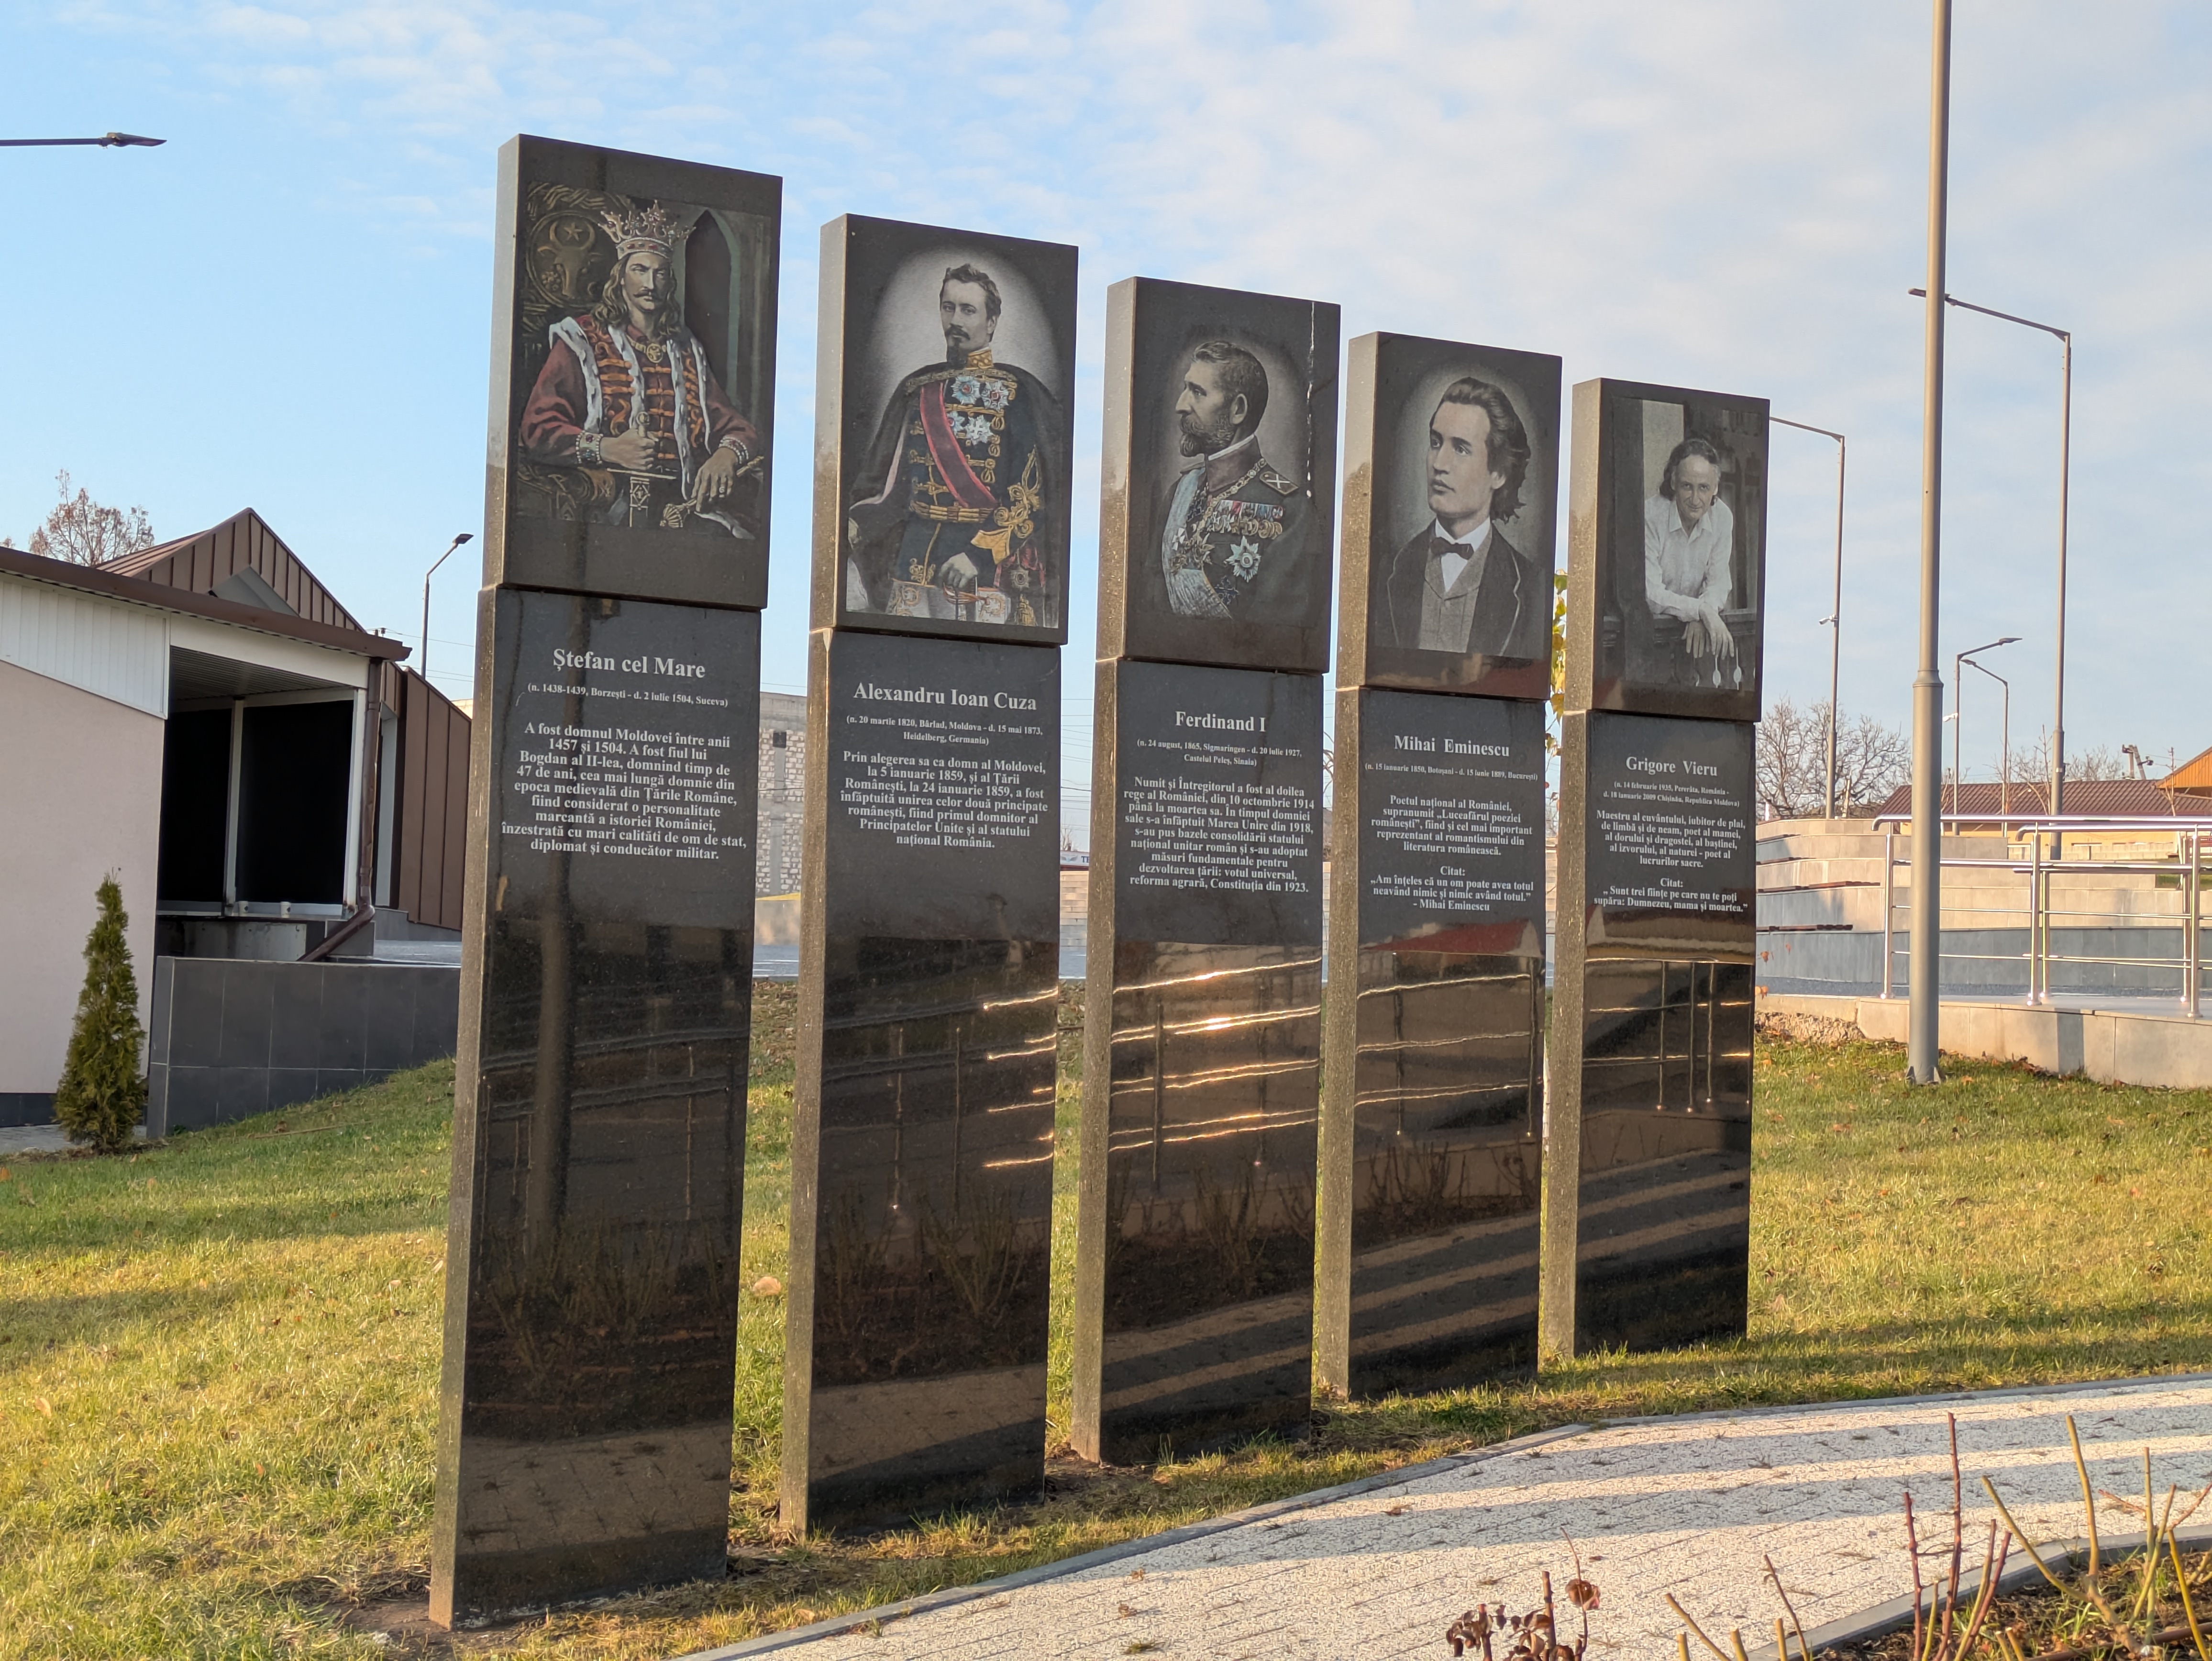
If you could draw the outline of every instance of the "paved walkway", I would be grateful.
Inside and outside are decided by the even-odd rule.
[[[55,1153],[67,1152],[71,1147],[64,1132],[57,1123],[34,1126],[0,1128],[0,1159],[37,1153]],[[135,1132],[142,1141],[144,1137],[144,1127],[141,1124]]]
[[[2142,1450],[2150,1448],[2159,1491],[2212,1482],[2212,1375],[1953,1397],[1743,1411],[1554,1432],[1320,1497],[1269,1507],[974,1593],[946,1595],[870,1633],[850,1620],[708,1652],[716,1658],[781,1651],[798,1661],[861,1658],[1105,1657],[1147,1652],[1182,1661],[1449,1656],[1445,1627],[1478,1599],[1532,1608],[1544,1569],[1562,1586],[1572,1570],[1562,1530],[1572,1535],[1603,1599],[1591,1622],[1594,1656],[1671,1658],[1677,1624],[1662,1598],[1670,1591],[1717,1637],[1734,1625],[1753,1644],[1780,1611],[1760,1565],[1771,1554],[1809,1630],[1910,1592],[1900,1498],[1909,1488],[1924,1530],[1948,1544],[1950,1483],[1945,1413],[1957,1414],[1970,1541],[1979,1541],[1993,1512],[1976,1479],[1990,1475],[2022,1525],[2043,1541],[2079,1535],[2081,1508],[2063,1420],[2075,1414],[2095,1484],[2123,1496],[2142,1492]],[[2099,1523],[2109,1537],[2141,1525],[2107,1504]]]

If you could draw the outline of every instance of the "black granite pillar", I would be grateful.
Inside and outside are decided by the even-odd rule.
[[[441,1624],[725,1572],[750,991],[757,706],[780,180],[526,137],[501,149],[493,420],[471,775],[471,818],[431,1607]]]
[[[1555,357],[1393,335],[1367,335],[1349,347],[1346,525],[1341,567],[1331,896],[1316,1317],[1320,1378],[1352,1396],[1462,1385],[1533,1361],[1534,1350],[1543,1114],[1545,705],[1549,680],[1560,368]]]
[[[1085,1068],[1073,1342],[1073,1443],[1086,1456],[1124,1463],[1224,1444],[1262,1431],[1298,1435],[1310,1418],[1314,1214],[1320,1045],[1322,709],[1335,437],[1335,307],[1133,278],[1110,290]]]
[[[1660,1348],[1744,1332],[1747,1316],[1756,802],[1753,773],[1762,641],[1767,416],[1765,400],[1595,380],[1575,388],[1567,696],[1561,762],[1557,990],[1553,1015],[1541,1322],[1544,1350],[1563,1355],[1599,1348]]]
[[[1043,1464],[1058,985],[1059,642],[1064,641],[1075,251],[1069,247],[848,216],[824,227],[815,550],[781,1513],[787,1529],[890,1523],[920,1512],[1040,1491]]]

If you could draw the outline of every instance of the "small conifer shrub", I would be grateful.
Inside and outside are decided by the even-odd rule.
[[[143,1033],[137,1012],[137,989],[126,936],[128,922],[118,885],[112,875],[103,879],[95,896],[99,914],[84,948],[87,970],[54,1109],[56,1118],[72,1141],[109,1153],[130,1148],[146,1106],[148,1088],[139,1069]]]

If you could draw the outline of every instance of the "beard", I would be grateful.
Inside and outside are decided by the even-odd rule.
[[[1211,455],[1228,447],[1237,440],[1238,435],[1234,425],[1225,420],[1207,423],[1193,411],[1178,417],[1182,433],[1180,447],[1182,454],[1188,456]]]
[[[973,352],[982,350],[987,342],[979,341],[975,337],[962,330],[950,329],[945,332],[945,359],[948,364],[958,366]]]

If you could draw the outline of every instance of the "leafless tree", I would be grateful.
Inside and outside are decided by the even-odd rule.
[[[57,476],[60,500],[29,539],[28,552],[85,565],[100,565],[152,545],[155,538],[146,511],[142,506],[123,510],[98,503],[81,487],[70,496],[70,475],[64,469]]]
[[[1786,698],[1770,707],[1759,727],[1755,764],[1755,784],[1762,820],[1818,817],[1826,815],[1827,707],[1825,702],[1802,709]],[[1837,736],[1837,792],[1840,812],[1846,817],[1870,812],[1909,776],[1911,748],[1905,734],[1863,715],[1854,716],[1846,712],[1838,724]]]
[[[2069,782],[2125,779],[2130,774],[2125,757],[2104,745],[2079,750],[2069,745],[2065,773]],[[2016,787],[2022,784],[2048,784],[2051,755],[2049,728],[2040,728],[2033,745],[2014,748],[2010,757],[2012,782]]]

